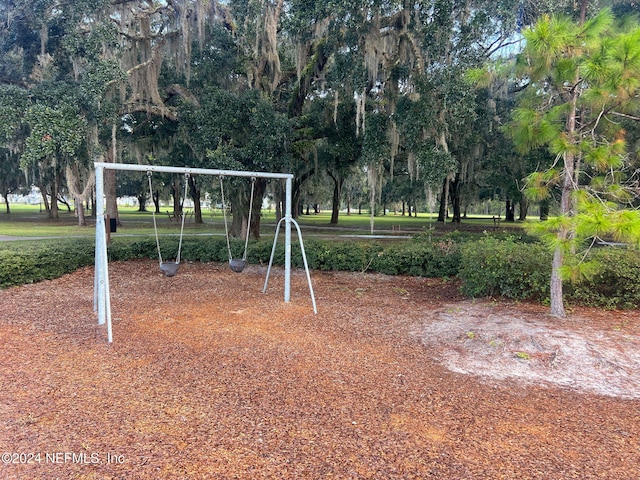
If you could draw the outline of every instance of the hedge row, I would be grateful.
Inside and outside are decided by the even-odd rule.
[[[498,240],[491,238],[484,238],[478,241],[465,243],[462,247],[462,255],[463,261],[460,266],[459,277],[463,280],[462,289],[463,293],[471,297],[494,296],[500,296],[516,299],[534,299],[541,300],[549,297],[549,287],[551,268],[551,254],[542,244],[526,244],[518,243],[512,240]]]
[[[36,282],[47,279],[52,279],[74,271],[81,267],[92,264],[94,260],[93,245],[87,241],[69,240],[65,239],[54,242],[21,243],[18,249],[15,244],[6,243],[0,251],[0,288]]]
[[[531,299],[542,301],[548,300],[551,259],[551,253],[538,243],[523,242],[522,238],[496,238],[488,237],[472,240],[454,235],[435,239],[426,236],[418,236],[412,241],[386,246],[368,242],[338,242],[311,240],[304,242],[309,268],[327,271],[368,271],[394,275],[407,275],[427,277],[458,277],[461,281],[462,293],[472,297],[499,296],[516,299]],[[60,241],[0,245],[0,288],[54,278],[95,262],[93,239],[58,240]],[[591,254],[602,266],[599,274],[587,281],[566,287],[566,296],[569,301],[586,305],[614,308],[637,308],[640,303],[640,251],[607,248],[593,250]],[[184,241],[181,255],[183,261],[223,262],[228,260],[227,246],[224,238],[186,237]],[[107,252],[110,261],[158,257],[155,240],[150,237],[139,239],[115,239]],[[268,264],[272,247],[271,241],[250,242],[247,257],[250,264]],[[161,245],[164,259],[174,259],[178,248],[178,238],[164,238]],[[299,268],[303,266],[301,251],[297,243],[292,246],[292,265]],[[284,245],[279,241],[273,263],[281,265],[284,261]],[[236,240],[231,246],[235,258],[241,257],[244,243]]]

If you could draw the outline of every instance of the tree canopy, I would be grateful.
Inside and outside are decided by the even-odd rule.
[[[538,2],[470,0],[372,0],[368,1],[258,0],[84,0],[76,2],[6,1],[0,7],[0,118],[0,167],[12,180],[1,184],[3,196],[27,182],[38,186],[53,217],[58,198],[70,194],[78,206],[92,194],[91,161],[154,163],[291,172],[296,176],[294,198],[300,213],[305,192],[325,192],[336,224],[347,198],[367,198],[372,219],[390,202],[410,205],[409,211],[435,197],[440,203],[438,220],[461,222],[467,207],[491,197],[505,203],[511,221],[516,202],[524,221],[529,203],[555,204],[562,217],[582,218],[579,208],[622,211],[635,206],[633,165],[638,134],[637,109],[636,23],[622,18],[632,4],[614,0],[607,11],[594,2]],[[229,196],[234,204],[234,234],[248,221],[247,185],[237,184]],[[576,250],[583,228],[567,227],[567,250]],[[258,194],[280,200],[281,188],[275,183],[259,187]],[[190,196],[199,204],[201,190],[214,188],[191,179]],[[144,202],[148,195],[144,181],[126,184]],[[117,189],[115,174],[107,180],[107,196],[113,200]],[[596,235],[622,237],[622,233],[609,230]],[[114,199],[107,211],[118,217]]]

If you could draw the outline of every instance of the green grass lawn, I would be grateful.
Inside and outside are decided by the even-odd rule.
[[[61,208],[58,220],[48,219],[46,213],[37,205],[12,204],[10,215],[0,206],[0,235],[16,237],[57,237],[61,236],[90,237],[95,236],[95,219],[87,218],[88,227],[79,227],[74,213]],[[337,225],[330,225],[331,212],[326,211],[319,214],[301,215],[297,220],[304,232],[305,237],[358,234],[365,235],[370,233],[370,217],[367,213],[346,215],[342,212]],[[388,214],[375,217],[374,228],[376,234],[412,234],[421,232],[434,226],[436,218],[433,214],[421,213],[416,217]],[[114,235],[154,235],[152,212],[138,212],[135,207],[119,207],[120,223]],[[185,222],[185,235],[224,235],[225,231],[222,213],[219,211],[203,210],[203,224],[195,224],[192,218]],[[159,234],[178,234],[180,230],[180,223],[169,219],[165,208],[156,217]],[[275,212],[264,211],[261,223],[261,233],[266,236],[273,235],[275,226]],[[491,229],[495,226],[491,216],[476,216],[463,220],[462,224]]]

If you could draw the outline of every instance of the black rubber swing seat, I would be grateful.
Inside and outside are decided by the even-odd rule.
[[[176,262],[163,262],[160,267],[161,271],[166,275],[164,276],[170,277],[174,276],[178,272],[179,266],[180,265]]]
[[[242,259],[233,259],[229,260],[229,265],[232,271],[237,273],[241,273],[244,269],[246,265],[246,261]]]

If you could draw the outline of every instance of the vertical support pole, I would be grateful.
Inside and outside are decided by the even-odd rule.
[[[290,302],[291,276],[291,231],[292,209],[292,178],[288,177],[286,180],[285,211],[285,274],[284,297],[284,302]]]
[[[96,167],[96,227],[95,250],[94,294],[94,309],[98,314],[98,324],[101,325],[105,323],[104,310],[103,281],[103,273],[102,256],[103,241],[102,241],[104,225],[104,207],[102,198],[104,194],[103,184],[104,178],[103,171],[103,167]]]
[[[95,257],[94,302],[94,309],[97,309],[99,325],[107,324],[107,332],[109,344],[112,342],[112,331],[110,302],[107,249],[106,234],[106,228],[104,208],[104,167],[96,167],[96,234]]]

